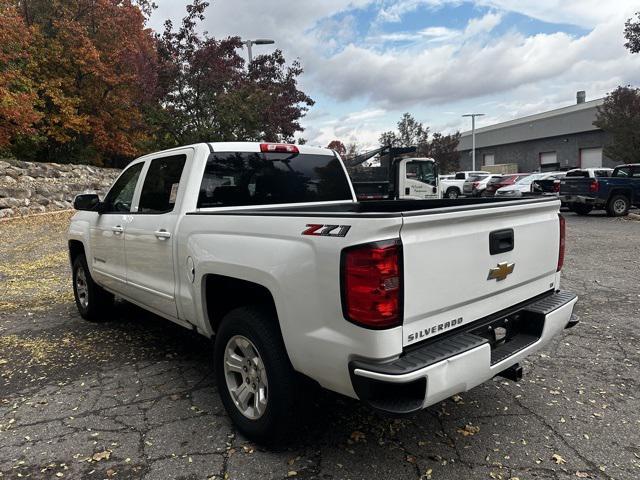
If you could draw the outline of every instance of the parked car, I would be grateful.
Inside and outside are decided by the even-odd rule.
[[[581,176],[575,177],[566,177],[561,181],[560,190],[560,196],[572,211],[580,215],[587,215],[594,209],[605,209],[609,216],[626,216],[632,205],[640,206],[640,164],[618,165],[613,171],[610,177],[603,176],[590,178]]]
[[[526,196],[531,194],[531,185],[534,180],[540,180],[549,176],[549,173],[534,173],[521,178],[516,181],[512,184],[498,189],[495,194],[496,197],[510,197],[514,198]]]
[[[614,170],[611,168],[588,168],[584,169],[573,169],[568,171],[566,175],[568,177],[598,178],[601,177],[609,177]]]
[[[463,195],[463,189],[464,183],[470,176],[489,175],[491,172],[483,171],[461,171],[456,173],[454,179],[450,180],[443,180],[440,184],[440,189],[442,198],[447,198],[454,199]]]
[[[288,144],[231,142],[198,144],[146,155],[129,164],[101,202],[97,195],[78,195],[68,237],[75,302],[82,318],[96,321],[109,316],[114,294],[215,341],[213,357],[216,386],[226,411],[241,433],[258,442],[285,437],[310,410],[299,396],[313,384],[365,402],[378,411],[402,414],[418,411],[500,375],[516,380],[521,376],[520,362],[577,322],[571,318],[576,295],[558,290],[564,257],[565,227],[556,202],[541,198],[526,199],[394,200],[358,202],[341,157],[331,150]]]
[[[494,196],[496,191],[500,188],[508,186],[513,184],[520,179],[530,175],[529,173],[523,173],[519,174],[506,174],[499,177],[494,178],[489,181],[483,195],[489,197]]]
[[[492,174],[483,174],[479,175],[471,176],[463,183],[463,194],[466,196],[470,196],[474,197],[481,196],[486,188],[489,181],[494,178],[500,178],[502,175]]]
[[[565,172],[555,172],[553,173],[549,173],[546,177],[538,179],[532,181],[530,193],[536,195],[559,196],[560,186],[560,181],[568,174]]]

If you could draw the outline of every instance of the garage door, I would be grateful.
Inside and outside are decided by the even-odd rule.
[[[494,154],[484,154],[484,164],[485,166],[489,166],[494,165],[495,159]]]
[[[556,152],[542,152],[544,153],[540,153],[540,165],[543,166],[543,165],[556,164],[557,162],[557,157]]]
[[[586,148],[580,150],[580,168],[598,168],[602,167],[602,162],[603,150],[600,146],[600,148]]]

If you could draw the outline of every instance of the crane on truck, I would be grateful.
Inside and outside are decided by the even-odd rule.
[[[438,172],[437,165],[434,159],[408,156],[417,151],[417,147],[395,147],[388,145],[358,155],[351,159],[345,161],[346,166],[353,181],[354,189],[359,200],[406,199],[431,199],[440,198],[438,186]],[[381,159],[380,166],[363,167],[362,164],[378,155]]]

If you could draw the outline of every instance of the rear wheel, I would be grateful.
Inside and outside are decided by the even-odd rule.
[[[456,199],[459,197],[460,193],[458,189],[456,188],[449,188],[446,192],[445,196],[450,199]]]
[[[113,303],[114,297],[111,293],[105,290],[94,282],[91,276],[87,263],[86,258],[84,254],[80,254],[74,259],[72,267],[73,283],[74,294],[76,305],[81,316],[84,320],[95,321],[103,320]]]
[[[214,358],[214,364],[218,389],[224,406],[235,425],[247,437],[258,442],[283,441],[292,430],[295,424],[294,412],[296,403],[297,378],[288,358],[275,317],[266,309],[259,307],[242,307],[231,311],[224,318],[216,335]]]
[[[575,204],[570,204],[569,209],[579,215],[583,216],[587,215],[593,210],[593,206],[585,204],[579,204],[573,203]]]
[[[628,198],[624,195],[617,194],[612,196],[607,204],[606,209],[608,215],[616,217],[622,216],[626,216],[628,214],[630,207],[630,202]]]

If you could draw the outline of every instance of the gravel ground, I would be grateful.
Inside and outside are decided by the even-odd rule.
[[[208,341],[127,304],[118,304],[112,321],[94,325],[80,320],[72,300],[64,237],[68,213],[0,222],[0,478],[141,479],[261,478],[384,479],[635,479],[640,478],[639,324],[640,318],[640,222],[595,214],[581,218],[569,213],[564,287],[581,295],[576,311],[582,322],[525,363],[525,377],[518,385],[499,378],[406,419],[381,417],[354,401],[324,392],[309,410],[308,424],[301,427],[290,448],[268,449],[254,445],[235,432],[222,407],[212,375]]]

